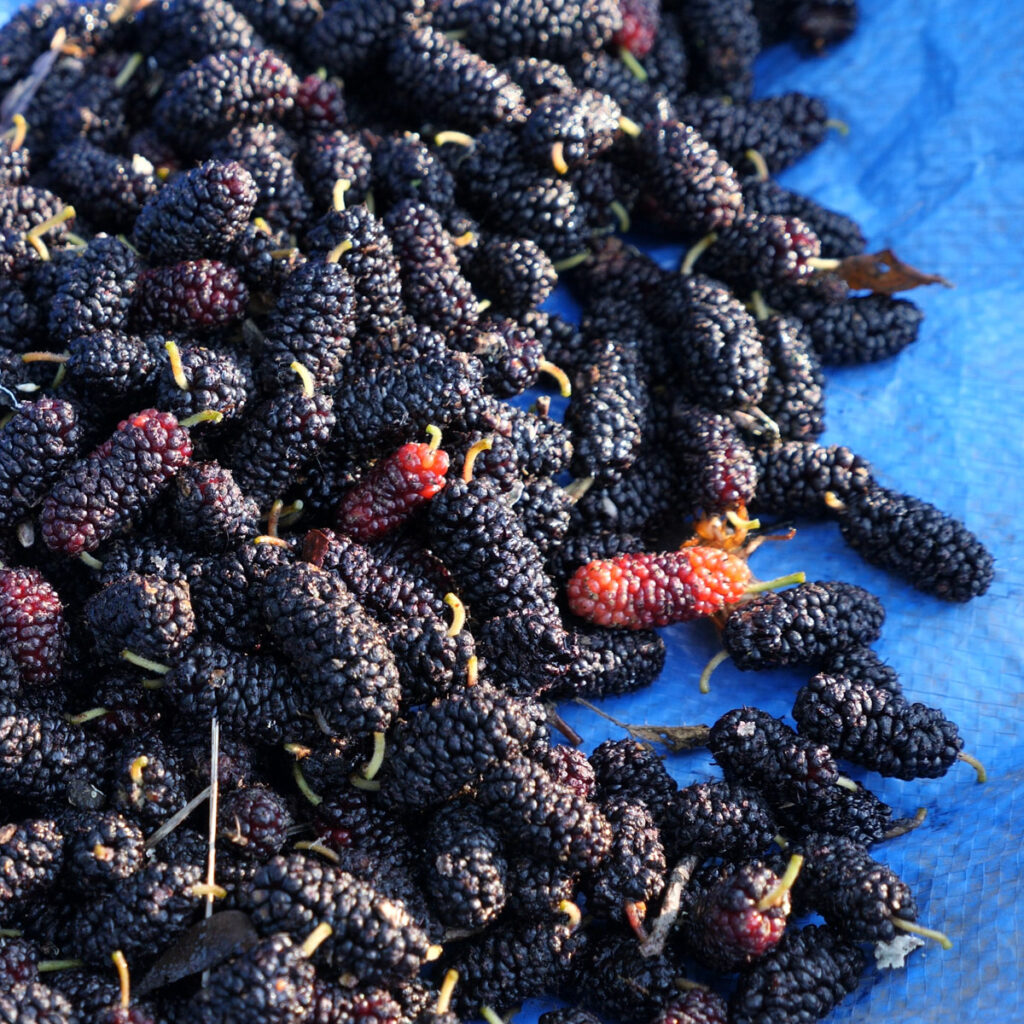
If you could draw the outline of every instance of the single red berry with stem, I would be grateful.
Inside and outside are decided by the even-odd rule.
[[[708,616],[737,601],[745,594],[770,588],[783,582],[755,583],[745,559],[716,547],[694,545],[674,551],[657,553],[624,553],[610,559],[595,560],[577,569],[567,586],[570,610],[578,617],[598,625],[632,629],[649,629]]]
[[[431,437],[430,443],[415,442],[404,445],[391,454],[377,462],[364,479],[343,498],[337,511],[336,528],[358,540],[364,541],[374,539],[392,531],[405,522],[417,507],[434,497],[445,485],[449,462],[449,455],[439,447],[441,436],[439,428],[427,427]]]

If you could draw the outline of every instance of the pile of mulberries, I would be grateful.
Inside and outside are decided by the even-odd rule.
[[[917,338],[922,313],[908,300],[851,295],[829,259],[865,249],[858,225],[769,179],[822,141],[829,114],[814,96],[751,98],[753,59],[770,40],[838,41],[853,27],[853,7],[637,0],[156,0],[150,4],[32,0],[0,32],[0,318],[0,1019],[289,1023],[365,1020],[452,1024],[551,996],[571,1005],[553,1019],[592,1024],[591,1010],[624,1024],[811,1020],[855,988],[864,966],[858,943],[920,928],[914,894],[866,848],[891,834],[893,810],[841,772],[844,759],[899,778],[936,777],[967,757],[955,723],[902,695],[898,678],[871,650],[885,615],[877,598],[852,584],[757,580],[748,561],[758,543],[753,519],[832,518],[851,548],[932,595],[961,602],[985,593],[993,559],[968,528],[926,502],[877,483],[864,457],[822,444],[828,366],[890,358]],[[589,755],[553,740],[566,727],[552,701],[629,694],[656,681],[667,653],[657,627],[710,618],[739,669],[805,664],[817,672],[796,699],[797,732],[758,709],[739,707],[696,735],[725,775],[681,788],[647,743],[609,740]],[[678,275],[620,240],[637,223],[669,232],[688,252]],[[580,300],[579,324],[541,308],[561,280]],[[706,967],[710,987],[680,992],[691,959]],[[800,927],[808,910],[828,925]]]

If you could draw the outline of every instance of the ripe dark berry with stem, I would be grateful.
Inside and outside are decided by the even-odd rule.
[[[909,886],[887,867],[874,859],[857,843],[849,839],[827,835],[811,835],[794,847],[806,859],[797,890],[798,899],[807,901],[839,933],[854,941],[891,941],[901,930],[934,938],[947,950],[953,946],[947,936],[916,924],[918,909]]]
[[[160,824],[187,802],[185,774],[178,755],[157,732],[151,731],[128,737],[117,749],[114,755],[116,759],[113,773],[114,789],[113,803],[119,810],[148,827]]]
[[[9,652],[20,680],[26,687],[43,686],[55,682],[61,674],[69,633],[62,602],[56,590],[38,570],[29,568],[0,568],[0,642]]]
[[[746,213],[729,226],[717,231],[715,241],[699,258],[700,271],[724,281],[742,295],[778,282],[797,282],[813,274],[821,251],[820,242],[808,226],[795,217],[766,216],[756,213]]]
[[[391,41],[386,65],[393,85],[409,103],[423,108],[453,128],[475,130],[484,125],[521,119],[525,111],[521,89],[506,75],[479,55],[431,26],[425,25],[418,28],[407,28]]]
[[[281,118],[292,110],[300,81],[288,64],[275,51],[252,48],[210,53],[181,72],[164,91],[152,114],[160,133],[187,151],[201,150],[210,139],[225,133],[234,123],[268,123]]]
[[[538,920],[507,920],[490,930],[475,944],[458,950],[450,957],[445,957],[444,963],[457,971],[460,978],[454,1001],[461,1016],[468,1017],[480,1012],[486,1020],[496,1009],[505,1011],[529,998],[559,989],[578,951],[586,941],[584,933],[576,931],[581,912],[570,902],[564,911]]]
[[[196,623],[188,582],[177,579],[168,580],[156,575],[129,573],[109,583],[86,601],[83,612],[98,655],[102,659],[116,659],[125,648],[146,658],[164,660],[172,658],[179,652],[195,631]]]
[[[215,256],[225,253],[242,232],[252,216],[258,194],[252,175],[238,162],[209,161],[175,178],[144,206],[134,224],[133,241],[143,255],[155,263]]]
[[[316,962],[361,985],[401,985],[416,975],[427,959],[436,957],[437,947],[431,947],[424,930],[413,920],[403,902],[384,898],[373,885],[340,869],[300,854],[271,857],[256,873],[250,885],[237,894],[239,905],[250,917],[259,933],[268,937],[280,932],[304,933],[318,921],[332,926],[335,930],[316,951]]]
[[[837,512],[843,540],[866,560],[907,580],[918,589],[948,601],[965,602],[986,592],[994,577],[994,558],[981,541],[960,521],[924,500],[890,489],[876,485],[828,502]]]
[[[513,509],[509,507],[499,489],[486,479],[472,477],[476,453],[490,444],[486,440],[469,451],[463,466],[461,479],[452,480],[428,505],[428,525],[434,549],[443,555],[460,587],[460,592],[477,616],[488,618],[512,611],[534,610],[557,617],[554,587],[546,574],[540,551],[526,535]]]
[[[867,461],[845,446],[835,445],[823,446],[809,440],[791,440],[753,448],[758,470],[757,496],[751,507],[757,514],[778,517],[796,516],[810,518],[820,518],[831,513],[825,497],[830,491],[843,501],[850,495],[867,489],[872,482],[872,467]]]
[[[316,389],[313,377],[305,367],[297,362],[291,365],[302,387],[280,392],[249,410],[241,426],[241,431],[230,448],[227,459],[236,481],[243,492],[264,508],[285,494],[296,473],[326,446],[336,422],[331,394]]]
[[[142,208],[157,192],[159,185],[152,166],[144,157],[134,156],[129,160],[108,152],[86,139],[79,139],[59,149],[52,163],[61,192],[68,200],[89,211],[89,219],[98,226],[115,232],[130,231]]]
[[[871,643],[879,637],[885,614],[880,601],[862,587],[838,581],[802,583],[785,591],[760,594],[736,609],[729,615],[722,633],[723,646],[737,668],[747,671],[804,663],[816,666],[832,655],[854,646]]]
[[[262,1024],[297,1024],[308,1019],[314,1002],[314,982],[316,971],[310,958],[333,932],[332,924],[324,923],[314,928],[301,944],[285,933],[271,935],[212,971],[207,984],[190,1001],[188,1016],[198,1024],[246,1024],[255,1020]]]
[[[831,1011],[844,997],[855,989],[865,966],[865,956],[857,946],[827,927],[812,925],[799,929],[789,930],[776,947],[742,973],[737,986],[729,1001],[729,1020],[735,1024],[762,1024],[769,1020],[785,1021],[789,1024],[812,1024]]]
[[[489,238],[465,263],[466,274],[482,297],[492,300],[497,311],[515,317],[537,308],[548,298],[557,281],[557,274],[551,261],[537,243],[528,239],[498,234]]]
[[[144,834],[140,826],[115,811],[69,811],[61,820],[65,841],[65,857],[67,868],[88,886],[108,888],[119,884],[142,867],[145,859]]]
[[[759,958],[778,943],[785,931],[791,907],[790,890],[804,859],[795,854],[784,877],[779,876],[763,863],[756,861],[712,869],[709,877],[694,879],[694,890],[683,926],[687,946],[702,963],[725,973],[737,970]]]
[[[218,810],[218,838],[253,860],[263,860],[279,852],[286,842],[288,830],[294,822],[285,800],[281,795],[266,787],[248,787],[226,794],[220,802]]]
[[[606,94],[593,90],[584,90],[569,96],[549,96],[536,103],[527,117],[521,135],[522,152],[545,167],[553,167],[558,174],[567,174],[571,168],[590,162],[613,147],[620,135],[622,113],[617,103]]]
[[[817,742],[826,743],[836,755],[885,775],[904,779],[941,777],[958,760],[965,760],[975,766],[981,782],[985,776],[974,759],[962,753],[962,742],[956,725],[935,708],[907,701],[901,694],[841,675],[821,673],[813,677],[798,693],[793,711],[800,733]]]
[[[123,421],[113,435],[91,454],[73,465],[44,499],[41,515],[43,540],[50,549],[71,556],[95,550],[103,541],[130,530],[141,512],[152,504],[180,468],[188,462],[192,448],[188,432],[171,414],[147,408]]]
[[[646,907],[652,906],[662,893],[667,872],[664,847],[652,814],[643,803],[632,803],[628,798],[619,797],[603,803],[601,808],[612,829],[612,843],[608,854],[584,883],[588,907],[599,916],[616,921],[628,920],[630,912],[627,903],[636,904],[638,919],[642,921]]]
[[[0,431],[0,525],[9,526],[19,517],[34,507],[78,453],[82,432],[75,406],[61,399],[44,397],[32,402],[21,403]]]
[[[639,139],[640,166],[650,197],[647,203],[656,219],[691,236],[724,229],[732,225],[743,209],[739,182],[731,168],[694,128],[675,120],[646,123]]]

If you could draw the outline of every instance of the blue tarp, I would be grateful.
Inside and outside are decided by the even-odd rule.
[[[859,583],[881,596],[889,616],[877,650],[901,672],[908,696],[938,706],[960,724],[966,748],[986,764],[990,780],[981,786],[965,764],[936,781],[905,783],[851,770],[904,815],[926,807],[926,822],[916,831],[876,850],[915,890],[922,922],[948,933],[956,945],[946,953],[933,944],[912,953],[906,971],[871,971],[855,994],[830,1018],[835,1022],[1023,1022],[1021,885],[1024,800],[1024,672],[1022,668],[1022,540],[1024,363],[1019,355],[1024,274],[1024,140],[1019,125],[1024,87],[1024,11],[1019,4],[961,0],[864,0],[861,23],[854,37],[823,57],[808,58],[785,46],[763,56],[757,71],[762,95],[797,89],[821,95],[851,130],[830,139],[782,181],[860,220],[873,250],[891,246],[909,263],[953,280],[957,290],[923,289],[911,295],[928,313],[918,342],[894,360],[873,366],[830,372],[827,442],[845,443],[871,460],[881,481],[929,500],[965,520],[990,546],[998,562],[990,593],[966,606],[947,606],[863,564],[845,549],[833,524],[807,527],[788,544],[764,545],[752,561],[762,579],[802,568],[810,579],[839,578]],[[712,628],[701,625],[666,630],[670,653],[664,677],[648,692],[604,703],[609,713],[634,723],[708,722],[740,703],[752,703],[787,715],[804,676],[797,672],[739,673],[727,663],[716,671],[709,696],[697,692],[697,674],[717,648]],[[564,715],[586,738],[587,748],[622,731],[582,709],[569,707]],[[716,774],[706,756],[681,754],[668,756],[669,769],[682,784]],[[15,5],[0,0],[4,21]]]

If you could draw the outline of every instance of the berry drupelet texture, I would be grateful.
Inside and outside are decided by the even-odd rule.
[[[474,783],[488,766],[524,755],[540,759],[548,745],[547,719],[542,706],[530,700],[512,697],[479,681],[476,686],[462,689],[413,713],[398,725],[391,738],[385,764],[386,778],[382,780],[382,790],[386,798],[403,808],[422,809],[444,802],[468,784]]]
[[[738,669],[757,670],[799,663],[818,665],[832,655],[854,646],[869,644],[879,637],[884,618],[884,609],[877,598],[859,586],[838,581],[801,583],[790,589],[757,595],[729,616],[722,634],[722,643]]]
[[[865,560],[907,580],[918,589],[951,602],[965,602],[986,592],[994,579],[994,558],[981,541],[960,521],[924,500],[890,489],[875,485],[845,496],[838,517],[843,539]]]
[[[220,255],[239,237],[252,215],[259,193],[251,174],[238,162],[209,161],[175,178],[144,206],[134,224],[133,239],[135,245],[149,260],[166,262]]]
[[[745,561],[720,549],[696,546],[657,554],[623,554],[610,559],[592,562],[579,568],[566,586],[571,611],[586,621],[604,626],[634,629],[647,629],[695,619],[716,612],[741,598],[751,580],[750,570]]]
[[[400,691],[397,667],[378,623],[365,611],[336,576],[303,562],[277,567],[269,572],[261,587],[263,618],[276,644],[302,675],[310,708],[317,710],[333,736],[385,731],[397,709]]]
[[[737,987],[729,1002],[729,1021],[735,1024],[766,1024],[783,1021],[787,1024],[811,1024],[825,1016],[849,993],[853,991],[865,966],[865,956],[858,947],[824,926],[811,925],[800,929],[789,930],[776,947],[741,974]]]
[[[391,82],[407,102],[423,107],[434,117],[455,128],[477,129],[481,126],[520,119],[525,111],[522,91],[511,78],[472,50],[429,25],[416,28],[405,28],[390,44],[387,67]]]
[[[821,673],[813,677],[798,693],[793,712],[800,733],[813,741],[827,744],[836,755],[885,775],[904,779],[941,777],[955,763],[963,744],[956,725],[945,717],[940,710],[908,701],[898,693],[841,675]]]
[[[453,803],[441,808],[431,819],[426,835],[424,852],[426,886],[439,917],[448,928],[477,929],[492,923],[504,908],[507,897],[505,885],[507,867],[498,831],[485,823],[479,810],[474,805]]]
[[[362,985],[401,985],[415,976],[427,958],[429,943],[424,930],[413,920],[403,902],[383,897],[370,883],[332,865],[295,853],[285,856],[278,855],[267,860],[237,897],[240,908],[247,912],[258,932],[266,937],[281,932],[306,936],[318,923],[330,924],[335,930],[317,950],[313,959],[339,975],[346,974]]]
[[[649,198],[647,202],[655,219],[690,236],[696,236],[730,227],[742,212],[743,208],[739,181],[732,169],[694,128],[675,120],[646,123],[639,141],[640,164]]]
[[[872,483],[870,463],[846,447],[839,445],[823,446],[809,440],[792,440],[753,449],[758,469],[757,494],[751,509],[758,514],[779,517],[796,516],[810,518],[821,518],[831,513],[825,497],[830,492],[844,502],[850,495],[866,490]]]
[[[139,277],[134,299],[134,315],[136,322],[145,327],[187,331],[206,331],[231,325],[244,318],[249,300],[248,288],[235,268],[218,260],[197,259],[144,270]]]
[[[192,447],[188,433],[172,415],[148,408],[123,421],[113,436],[86,458],[72,465],[44,499],[41,515],[43,540],[50,549],[71,556],[95,550],[103,541],[131,530],[140,512],[152,504],[180,468],[188,462]]]
[[[58,680],[61,673],[68,641],[69,629],[60,597],[50,582],[37,569],[0,567],[0,642],[9,652],[20,681],[27,687],[50,684]]]

